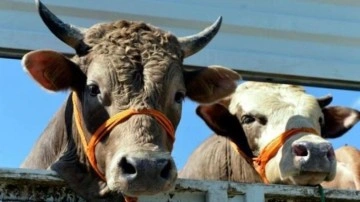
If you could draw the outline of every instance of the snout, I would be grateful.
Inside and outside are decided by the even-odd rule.
[[[299,166],[301,170],[309,172],[330,172],[332,162],[335,161],[335,155],[334,150],[330,142],[322,142],[316,143],[308,141],[301,141],[299,142],[294,142],[292,145],[292,150],[294,157],[295,165]]]
[[[173,164],[171,159],[164,158],[154,159],[153,160],[137,158],[135,157],[127,157],[125,156],[121,158],[119,165],[119,170],[122,175],[122,177],[126,178],[128,181],[134,181],[145,177],[149,175],[151,175],[157,180],[167,180],[169,177],[172,169],[174,165]]]
[[[294,168],[299,170],[298,171],[297,181],[303,181],[304,184],[318,184],[325,180],[333,180],[336,170],[336,162],[334,150],[331,143],[326,141],[320,142],[314,142],[308,141],[302,140],[304,141],[296,141],[292,143],[291,148],[293,156]]]
[[[114,158],[114,162],[111,163],[110,170],[106,176],[108,180],[108,185],[111,190],[116,191],[120,191],[126,195],[131,196],[150,195],[166,191],[173,188],[177,177],[177,170],[174,162],[169,153],[156,152],[152,151],[136,151],[138,152],[124,153],[120,153]]]

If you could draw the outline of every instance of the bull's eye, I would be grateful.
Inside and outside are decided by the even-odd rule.
[[[255,121],[255,118],[253,116],[249,115],[243,115],[241,118],[241,123],[244,124],[249,124]]]
[[[182,92],[176,92],[176,93],[174,98],[175,102],[180,103],[182,103],[185,98],[185,94]]]
[[[91,96],[98,96],[96,95],[100,94],[100,90],[98,86],[95,84],[91,84],[87,86],[88,90],[88,91]]]

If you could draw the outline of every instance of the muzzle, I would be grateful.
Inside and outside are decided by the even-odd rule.
[[[278,151],[289,138],[301,132],[306,132],[315,134],[319,134],[318,133],[314,128],[296,128],[286,131],[279,136],[273,140],[261,150],[259,156],[255,157],[251,159],[247,156],[245,154],[235,143],[231,141],[230,143],[232,147],[236,152],[247,160],[251,165],[251,162],[253,166],[262,179],[264,183],[269,184],[269,182],[267,178],[266,177],[265,169],[266,165],[269,161],[271,159],[276,155]]]

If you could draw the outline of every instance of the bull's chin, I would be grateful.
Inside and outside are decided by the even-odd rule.
[[[120,193],[126,196],[131,197],[136,197],[146,195],[153,195],[158,194],[162,192],[167,192],[173,190],[175,187],[175,182],[177,178],[178,177],[174,177],[172,181],[168,181],[160,184],[150,184],[152,185],[136,184],[127,183],[121,182],[123,183],[117,182],[111,182],[111,180],[109,180],[107,185],[109,189],[110,192],[115,193]]]
[[[299,174],[291,176],[289,176],[289,180],[293,183],[292,184],[304,186],[314,185],[318,185],[324,181],[329,181],[329,179],[330,177],[331,179],[331,174],[327,172],[317,172],[305,171],[301,171]]]

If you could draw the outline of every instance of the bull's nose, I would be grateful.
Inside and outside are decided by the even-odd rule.
[[[292,144],[292,150],[293,154],[297,157],[309,158],[318,157],[322,158],[324,157],[331,161],[334,160],[335,156],[333,148],[331,143],[327,142],[323,142],[317,143],[306,141],[299,141],[301,142],[296,142]]]
[[[129,196],[146,195],[158,193],[161,191],[167,191],[174,188],[177,175],[177,171],[176,166],[169,152],[158,152],[141,150],[139,151],[134,151],[123,153],[121,152],[114,156],[112,160],[108,172],[106,173],[107,183],[110,189],[114,191],[120,191]]]
[[[146,175],[149,176],[153,176],[155,180],[156,179],[158,178],[164,180],[165,180],[169,179],[174,168],[174,164],[171,158],[166,158],[148,159],[144,159],[133,157],[125,156],[121,158],[119,163],[120,173],[129,180],[134,180],[139,177]]]

